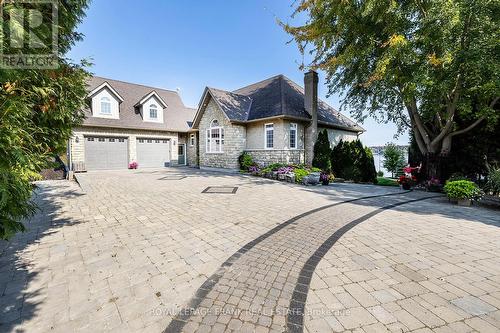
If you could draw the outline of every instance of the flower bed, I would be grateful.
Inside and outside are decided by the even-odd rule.
[[[255,165],[248,167],[248,173],[256,176],[283,181],[294,183],[307,184],[314,185],[319,183],[321,170],[317,168],[311,167],[301,164],[286,164],[277,163],[264,167],[262,167]],[[246,172],[243,169],[242,172]]]

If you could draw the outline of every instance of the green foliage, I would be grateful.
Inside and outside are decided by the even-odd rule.
[[[331,158],[332,169],[335,177],[360,182],[371,182],[376,183],[376,171],[373,156],[370,150],[362,145],[360,140],[349,142],[341,141],[332,149]]]
[[[311,67],[326,71],[329,93],[341,93],[345,96],[344,101],[356,118],[361,120],[368,115],[379,121],[393,121],[400,131],[411,129],[416,133],[418,147],[422,154],[446,154],[450,152],[451,143],[459,136],[475,127],[493,127],[500,117],[498,98],[500,94],[500,46],[500,1],[441,0],[429,1],[391,1],[369,0],[349,1],[335,0],[297,1],[294,15],[307,17],[298,26],[282,23],[286,31],[292,35],[303,54],[312,54]]]
[[[30,201],[32,189],[31,181],[39,179],[39,172],[53,156],[64,152],[73,127],[80,123],[84,113],[77,111],[83,109],[86,93],[86,80],[89,74],[84,70],[88,63],[74,64],[65,58],[65,54],[73,44],[82,37],[73,31],[83,16],[87,1],[59,2],[59,52],[58,57],[59,69],[49,70],[1,69],[0,74],[0,219],[0,238],[7,239],[17,232],[24,230],[21,220],[29,217],[34,211],[35,207]],[[8,5],[12,8],[22,4],[15,3]],[[38,4],[31,4],[36,8]]]
[[[314,157],[312,163],[313,166],[323,171],[327,172],[331,172],[331,150],[327,132],[326,129],[320,132],[319,132],[317,140],[314,145]]]
[[[240,170],[247,171],[250,167],[255,165],[255,163],[253,160],[252,156],[247,152],[244,152],[239,156],[238,160],[240,168]]]
[[[485,191],[492,194],[497,196],[500,195],[500,167],[489,167],[489,171],[487,181],[485,185]]]
[[[377,177],[383,177],[384,175],[383,171],[378,171],[377,173]]]
[[[294,168],[295,179],[296,183],[301,183],[304,177],[310,174],[310,171],[306,170],[307,169],[296,168],[295,170]]]
[[[458,180],[456,181],[451,181],[447,182],[444,188],[445,193],[447,194],[448,198],[457,200],[458,199],[469,199],[476,200],[480,198],[482,194],[482,192],[478,186],[473,182],[465,180]]]
[[[389,143],[385,146],[383,155],[384,159],[383,165],[385,169],[386,169],[392,173],[392,178],[400,170],[406,165],[404,156],[404,152],[400,149],[393,143]]]
[[[383,177],[378,177],[377,180],[377,185],[384,186],[399,186],[398,182],[396,180]]]

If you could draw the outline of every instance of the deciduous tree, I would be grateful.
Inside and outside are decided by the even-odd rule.
[[[308,19],[304,24],[292,25],[282,23],[285,29],[291,34],[303,53],[310,52],[313,57],[310,67],[322,69],[327,73],[327,81],[330,93],[339,92],[344,94],[344,105],[348,106],[359,120],[370,115],[380,120],[396,122],[400,131],[412,128],[419,149],[428,161],[428,176],[438,176],[439,157],[449,155],[453,138],[468,132],[478,126],[493,126],[499,119],[498,105],[500,94],[500,0],[406,0],[402,1],[374,0],[345,1],[340,0],[303,0],[298,2],[295,14],[306,13]],[[455,120],[458,114],[467,124],[458,124]]]

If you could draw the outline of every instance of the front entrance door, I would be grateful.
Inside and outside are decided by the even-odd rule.
[[[184,144],[178,144],[178,164],[181,165],[185,165],[186,163],[186,145]]]

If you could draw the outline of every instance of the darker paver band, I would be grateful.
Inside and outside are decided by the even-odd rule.
[[[438,196],[431,196],[392,204],[380,208],[356,219],[343,226],[333,233],[315,252],[305,263],[300,273],[298,281],[293,292],[286,318],[286,321],[288,332],[303,332],[303,322],[305,311],[305,306],[310,283],[315,269],[324,256],[343,235],[357,225],[384,211],[401,205],[429,199],[437,197]]]
[[[187,307],[192,310],[196,310],[207,295],[219,281],[226,270],[234,264],[240,257],[258,244],[286,227],[303,218],[318,212],[340,205],[368,199],[406,194],[412,191],[404,191],[378,195],[368,196],[346,200],[323,206],[313,209],[298,215],[282,223],[248,243],[241,248],[226,260],[216,272],[205,281],[188,303]],[[181,311],[170,323],[164,331],[165,333],[181,332],[188,319],[192,316],[193,311]],[[315,268],[321,259],[327,252],[327,245],[323,244],[314,255],[310,258],[312,261],[305,264],[302,270],[305,272],[309,272],[311,277]],[[311,280],[306,278],[310,275],[300,275],[298,283],[304,285],[302,288],[308,287]],[[380,209],[387,209],[400,205],[394,204]],[[301,295],[296,297],[302,299]],[[297,320],[296,317],[290,320]],[[366,218],[370,218],[374,214]],[[306,298],[308,294],[304,294]],[[417,201],[422,199],[412,200]],[[292,296],[292,302],[294,301]]]

